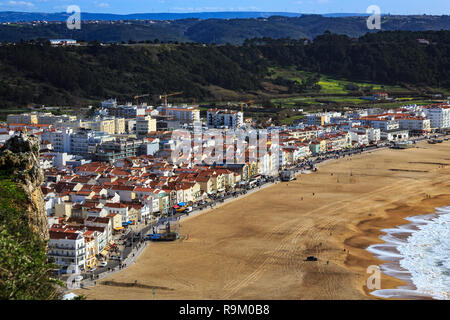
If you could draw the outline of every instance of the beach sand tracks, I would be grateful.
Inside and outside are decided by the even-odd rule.
[[[295,230],[289,230],[288,236],[281,241],[279,246],[268,255],[266,251],[264,255],[256,254],[250,259],[250,265],[260,265],[255,270],[242,280],[237,279],[229,283],[224,287],[224,291],[229,291],[221,298],[225,299],[233,297],[236,293],[258,279],[270,266],[277,265],[277,257],[290,262],[283,268],[283,272],[294,272],[297,280],[302,280],[304,276],[302,269],[304,262],[299,254],[299,239],[306,238],[311,239],[309,242],[314,244],[316,256],[320,257],[325,249],[316,246],[325,239],[327,235],[334,231],[334,227],[340,219],[328,216],[325,220],[316,215],[325,209],[331,212],[338,212],[346,209],[350,206],[357,208],[358,202],[366,200],[381,193],[397,193],[401,199],[401,192],[408,190],[403,181],[399,180],[392,184],[364,193],[350,201],[346,199],[328,204],[320,207],[307,213],[307,217],[314,217],[314,220],[305,220],[305,216],[287,221],[275,227],[265,238],[269,240],[273,237],[272,232],[276,233],[288,226],[297,225]],[[335,277],[327,274],[327,270],[325,265],[320,264],[318,272],[323,273],[324,279],[323,284],[329,298],[336,297],[341,284]],[[384,205],[380,203],[375,206],[381,206]],[[322,229],[319,233],[318,229]]]
[[[174,273],[170,272],[165,273],[175,282],[173,283],[177,283],[186,288],[190,290],[196,289],[195,288],[195,284],[185,279],[183,279],[178,276]]]
[[[220,299],[227,299],[231,298],[241,289],[249,285],[258,279],[266,270],[270,266],[277,265],[276,257],[280,256],[291,261],[289,270],[294,270],[298,278],[302,278],[301,270],[296,267],[294,261],[298,261],[298,251],[297,242],[296,238],[300,238],[313,229],[312,227],[319,223],[320,219],[313,222],[305,223],[305,216],[297,219],[292,219],[281,224],[272,229],[272,231],[265,235],[265,239],[270,241],[274,234],[288,226],[297,225],[297,228],[281,241],[277,248],[270,253],[270,255],[258,253],[253,255],[249,260],[249,264],[259,266],[242,280],[237,279],[228,283],[224,288],[225,293]],[[350,202],[346,199],[336,202],[330,203],[308,212],[306,216],[310,217],[326,209],[333,211],[341,211],[351,204],[353,206],[355,201],[362,200],[367,197],[378,193],[400,188],[400,181],[392,185],[379,188],[370,192],[365,193]],[[328,226],[327,231],[332,230],[331,226],[337,222],[337,220],[330,220],[324,223]],[[317,234],[311,233],[312,237],[318,237]],[[297,245],[292,246],[292,243]]]

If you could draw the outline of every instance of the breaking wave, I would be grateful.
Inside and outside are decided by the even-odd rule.
[[[376,296],[386,298],[421,298],[430,297],[435,299],[450,300],[450,207],[438,208],[434,214],[415,216],[406,219],[412,223],[385,230],[382,230],[387,234],[380,237],[385,243],[372,245],[367,249],[380,259],[388,262],[380,267],[382,272],[405,281],[408,286],[402,286],[395,289],[383,289],[370,292]]]

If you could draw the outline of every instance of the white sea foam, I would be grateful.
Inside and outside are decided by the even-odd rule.
[[[394,229],[385,229],[386,234],[381,237],[387,243],[372,245],[367,249],[380,259],[390,262],[381,266],[382,273],[407,281],[411,286],[394,289],[377,290],[371,293],[376,296],[388,298],[395,297],[419,297],[428,296],[437,299],[450,299],[450,207],[437,208],[436,214],[416,216],[407,218],[411,223]]]

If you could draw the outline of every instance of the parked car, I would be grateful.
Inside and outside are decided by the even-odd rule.
[[[100,263],[100,267],[105,267],[109,264],[105,261],[104,261]]]
[[[79,282],[83,280],[83,276],[80,275],[75,277],[75,281]]]
[[[191,207],[187,207],[185,210],[186,213],[192,212],[193,208]]]

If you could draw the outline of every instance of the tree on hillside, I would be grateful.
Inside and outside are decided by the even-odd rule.
[[[22,190],[13,182],[6,172],[0,171],[0,300],[38,300],[59,299],[59,287],[62,283],[51,276],[51,270],[56,267],[47,261],[46,244],[32,229],[28,217],[21,207],[26,200]]]

